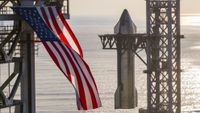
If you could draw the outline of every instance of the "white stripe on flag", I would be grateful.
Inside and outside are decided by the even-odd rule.
[[[61,29],[63,34],[64,34],[65,37],[68,41],[71,46],[76,52],[80,54],[79,49],[78,50],[77,46],[74,41],[70,34],[62,22],[61,18],[58,16],[57,10],[54,6],[53,8],[55,9],[52,9],[55,17],[56,19],[57,24],[58,24],[60,29]]]
[[[92,102],[90,93],[88,92],[90,92],[88,88],[88,86],[85,79],[83,74],[85,73],[82,73],[81,69],[82,68],[78,66],[75,60],[75,59],[71,53],[65,45],[62,45],[65,47],[71,58],[73,63],[75,64],[76,68],[78,71],[79,75],[76,76],[79,76],[80,75],[83,85],[85,90],[84,89],[85,93],[87,106],[88,108],[92,108],[93,106],[90,104],[88,104]],[[76,54],[78,55],[77,52]]]
[[[65,59],[65,60],[67,63],[68,67],[70,71],[71,76],[73,77],[71,82],[72,82],[73,85],[77,86],[77,81],[76,82],[77,79],[75,75],[76,75],[72,66],[73,65],[69,65],[71,64],[65,53],[63,51],[61,47],[58,43],[55,43],[61,53]],[[65,74],[67,74],[66,72]],[[65,46],[65,45],[64,44],[64,46]],[[77,88],[78,88],[79,87],[77,87]]]
[[[56,49],[55,49],[51,43],[55,43],[53,42],[47,42],[48,47],[50,47],[50,48],[56,57],[59,63],[60,67],[64,73],[68,73],[66,71],[66,68],[59,54]]]
[[[81,67],[81,68],[85,74],[85,75],[89,75],[91,76],[86,76],[86,77],[90,84],[92,88],[95,95],[96,100],[100,99],[99,98],[98,89],[97,91],[96,84],[92,81],[94,80],[90,77],[92,76],[88,71],[88,70],[85,65],[83,61],[81,60],[79,56],[75,55],[78,53],[76,53],[73,51],[72,51],[75,56],[75,58],[76,58],[78,62]],[[97,104],[100,105],[101,105],[100,101],[97,101]]]
[[[54,34],[58,37],[59,37],[53,23],[53,21],[50,15],[50,12],[48,11],[48,7],[44,7],[44,11],[45,11],[47,17],[50,24],[50,26],[48,26],[52,29],[50,30],[53,30]],[[41,15],[42,17],[44,16],[42,15]]]

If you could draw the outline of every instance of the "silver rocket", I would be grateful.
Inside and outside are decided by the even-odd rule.
[[[134,52],[130,49],[123,49],[117,48],[117,54],[118,72],[118,82],[117,89],[115,93],[115,109],[129,109],[137,107],[137,91],[135,87],[135,57]],[[125,9],[122,14],[119,21],[114,28],[114,33],[117,34],[132,34],[136,33],[136,26],[133,22],[127,10]]]

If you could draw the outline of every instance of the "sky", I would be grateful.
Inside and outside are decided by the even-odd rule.
[[[98,16],[117,15],[121,14],[121,13],[125,8],[129,10],[129,12],[133,17],[136,16],[138,17],[136,18],[141,18],[145,17],[146,8],[145,7],[146,3],[145,0],[70,0],[70,12],[72,16],[74,15],[83,16],[81,15],[91,16],[93,15]],[[200,13],[200,9],[199,4],[200,4],[200,0],[181,0],[181,14]]]

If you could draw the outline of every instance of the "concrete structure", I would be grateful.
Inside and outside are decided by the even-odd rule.
[[[118,80],[117,89],[115,93],[115,108],[118,109],[128,109],[137,107],[137,93],[135,85],[135,64],[135,55],[131,48],[126,49],[118,48],[117,51],[117,59],[118,78],[117,76]],[[116,26],[115,25],[114,32],[116,34],[132,34],[136,33],[136,26],[133,22],[127,10],[125,9],[122,14],[120,19]]]

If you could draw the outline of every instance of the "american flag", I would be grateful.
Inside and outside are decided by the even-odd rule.
[[[101,107],[101,103],[99,95],[96,84],[89,67],[85,61],[83,59],[82,51],[75,36],[59,10],[55,7],[51,6],[53,7],[14,7],[13,10],[27,22],[33,29],[35,31],[45,47],[51,57],[57,66],[59,68],[72,84],[76,92],[77,102],[77,106],[79,110],[83,110],[94,109],[100,107]]]
[[[83,57],[83,55],[82,50],[75,36],[65,19],[62,14],[61,10],[57,8],[52,6],[53,7],[37,7],[37,10],[40,15],[48,26],[60,40],[61,40],[67,45],[71,47],[78,53]]]

